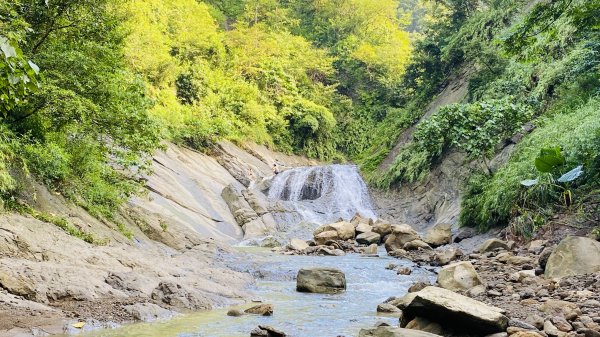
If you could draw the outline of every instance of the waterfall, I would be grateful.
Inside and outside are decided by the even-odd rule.
[[[364,217],[373,218],[377,217],[373,210],[367,188],[355,165],[329,165],[327,166],[301,167],[284,171],[274,177],[268,193],[268,199],[273,202],[279,201],[296,212],[300,215],[300,221],[316,224],[321,224],[333,222],[340,218],[349,220],[357,213]]]

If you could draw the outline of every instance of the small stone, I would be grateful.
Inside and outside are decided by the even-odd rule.
[[[565,332],[568,332],[572,330],[572,328],[571,324],[569,324],[565,318],[559,316],[555,316],[551,318],[552,322],[558,330]]]
[[[409,293],[417,292],[421,290],[430,285],[429,283],[421,282],[422,281],[417,281],[410,286],[408,290]]]
[[[395,306],[391,304],[387,303],[382,303],[377,306],[377,312],[384,313],[396,313],[401,312],[401,310]]]
[[[551,321],[547,320],[544,323],[543,330],[545,333],[551,336],[558,336],[560,332],[552,323]]]
[[[398,268],[396,272],[397,272],[397,275],[409,275],[413,272],[412,271],[410,268],[406,267],[400,267],[402,268]]]
[[[540,330],[543,329],[544,321],[544,320],[541,316],[537,315],[533,314],[535,315],[531,315],[526,318],[525,321],[535,327],[535,328]]]
[[[535,330],[538,328],[537,327],[527,322],[515,319],[510,319],[508,324],[512,327],[518,327],[527,330]]]

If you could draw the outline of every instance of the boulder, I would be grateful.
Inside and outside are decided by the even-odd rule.
[[[355,228],[353,224],[345,221],[341,221],[335,223],[321,226],[316,229],[313,234],[316,238],[320,233],[330,231],[335,231],[337,234],[340,240],[346,240],[351,239],[355,237]]]
[[[375,328],[361,329],[359,332],[359,337],[441,337],[441,336],[421,331],[387,326],[373,327]]]
[[[478,233],[476,229],[470,227],[466,227],[466,228],[461,229],[455,237],[454,236],[453,242],[458,243],[462,241],[463,240],[474,237]]]
[[[471,263],[466,261],[462,261],[446,266],[439,271],[437,279],[438,284],[443,288],[454,291],[466,290],[482,284],[481,280],[475,269]]]
[[[378,253],[378,245],[374,243],[375,244],[372,244],[367,247],[361,248],[361,252],[366,255],[373,255]]]
[[[306,241],[298,239],[291,239],[290,243],[288,244],[288,248],[298,251],[302,251],[310,246],[308,244]]]
[[[383,237],[391,233],[392,232],[391,225],[390,223],[384,222],[377,222],[372,226],[372,231],[379,234]]]
[[[433,249],[429,245],[421,240],[417,239],[409,242],[405,243],[403,248],[408,251],[409,250],[428,249]]]
[[[563,239],[553,251],[549,257],[545,267],[545,276],[549,278],[561,278],[571,276],[595,273],[600,271],[600,242],[584,237],[571,236]]]
[[[408,293],[403,296],[404,297],[396,298],[395,298],[388,303],[395,306],[397,307],[397,308],[402,310],[406,308],[412,301],[415,297],[415,293]]]
[[[318,234],[314,237],[314,240],[317,245],[325,245],[328,241],[332,241],[339,240],[340,238],[338,234],[335,230],[328,230],[330,231],[325,231]]]
[[[346,284],[345,275],[341,270],[334,268],[304,268],[299,271],[297,277],[297,291],[301,292],[320,293],[334,293],[346,290]]]
[[[259,326],[251,331],[250,336],[253,337],[286,337],[287,335],[283,332],[270,326],[263,325],[259,325]]]
[[[435,247],[448,244],[452,242],[452,233],[451,231],[452,225],[447,223],[438,223],[428,230],[425,235],[423,241],[432,246]]]
[[[266,316],[272,316],[273,314],[273,306],[270,304],[259,304],[245,310],[244,311],[245,313]]]
[[[370,245],[371,244],[377,244],[379,243],[381,238],[380,234],[372,232],[366,232],[359,234],[356,238],[357,243],[362,244]]]
[[[509,247],[507,243],[501,240],[493,238],[494,239],[489,239],[482,243],[478,250],[481,253],[483,253],[495,250],[495,249],[500,248],[507,250],[509,249]]]
[[[463,254],[461,250],[457,248],[453,247],[440,251],[437,251],[434,255],[434,261],[437,265],[442,266],[446,265],[462,256],[463,256]]]
[[[356,233],[363,233],[370,232],[372,231],[372,227],[370,225],[363,223],[361,223],[357,225],[355,229]]]
[[[427,287],[417,293],[411,293],[414,297],[410,303],[403,309],[403,315],[401,325],[404,327],[416,317],[423,317],[443,324],[445,329],[447,328],[457,331],[464,331],[471,335],[482,335],[505,331],[508,325],[508,318],[501,313],[502,309],[497,308],[456,293],[446,289],[435,287]]]
[[[411,227],[408,225],[404,224],[402,225],[395,225],[391,226],[392,231],[389,235],[385,242],[385,247],[388,252],[393,251],[399,249],[403,249],[405,244],[411,241],[419,239],[417,232]]]

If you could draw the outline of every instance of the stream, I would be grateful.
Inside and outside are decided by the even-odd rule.
[[[260,248],[241,248],[248,258],[246,262],[237,263],[236,270],[251,270],[257,267],[262,276],[251,289],[257,299],[274,305],[274,316],[247,315],[240,317],[230,317],[226,315],[229,308],[225,308],[177,316],[173,319],[151,323],[137,323],[110,330],[100,330],[79,335],[89,337],[247,337],[252,329],[261,324],[272,326],[285,332],[290,336],[348,337],[357,336],[359,329],[372,326],[380,320],[396,326],[399,318],[375,312],[378,304],[391,296],[400,296],[406,293],[409,286],[416,280],[434,281],[434,274],[424,269],[416,268],[412,262],[388,257],[384,250],[380,251],[380,257],[364,257],[358,254],[349,254],[340,257],[280,255]],[[330,295],[301,293],[295,290],[295,275],[301,267],[336,267],[345,272],[347,283],[347,289],[344,293]],[[413,271],[411,275],[396,275],[397,272],[384,268],[390,263],[411,267]],[[244,309],[254,305],[250,303],[237,308]]]
[[[231,308],[222,308],[209,311],[177,316],[173,319],[151,323],[140,323],[128,325],[111,330],[101,330],[80,334],[85,337],[169,337],[246,337],[250,335],[250,331],[259,325],[269,325],[283,331],[289,336],[347,337],[357,336],[360,329],[373,326],[378,320],[397,326],[398,317],[376,313],[377,306],[391,296],[403,296],[414,281],[432,281],[436,278],[432,272],[416,267],[412,262],[389,257],[381,245],[378,257],[366,257],[359,254],[347,254],[343,256],[315,256],[278,254],[263,248],[237,247],[241,254],[221,257],[224,263],[236,270],[253,274],[257,280],[250,290],[256,299],[274,306],[274,316],[247,315],[240,317],[230,317],[225,314]],[[305,167],[287,170],[274,177],[269,190],[265,195],[269,202],[283,204],[289,211],[278,218],[278,234],[286,240],[293,238],[310,239],[316,226],[342,219],[349,220],[356,214],[373,219],[377,218],[370,199],[367,188],[356,167],[352,165],[331,165],[327,166]],[[346,275],[347,291],[331,295],[301,293],[296,291],[296,275],[299,269],[308,267],[333,267],[341,269]],[[412,275],[396,275],[396,271],[385,269],[391,263],[412,268]],[[249,303],[238,308],[243,310],[257,303]]]

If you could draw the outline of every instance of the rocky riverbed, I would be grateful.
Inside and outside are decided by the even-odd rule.
[[[508,336],[527,337],[544,336],[561,337],[565,336],[580,337],[600,336],[600,243],[593,238],[568,234],[524,242],[501,240],[507,235],[502,231],[495,237],[486,239],[469,229],[453,232],[451,225],[437,224],[421,236],[409,225],[394,225],[382,220],[375,221],[357,216],[348,222],[342,221],[317,228],[311,241],[292,240],[285,249],[274,249],[288,254],[328,255],[341,256],[348,253],[361,253],[368,256],[376,256],[378,244],[384,245],[388,254],[404,260],[411,260],[418,266],[435,271],[437,278],[434,283],[416,282],[410,287],[407,294],[393,294],[377,307],[377,311],[401,316],[397,327],[386,325],[362,330],[360,336],[414,336],[404,328],[442,336]],[[400,264],[391,263],[385,268],[396,271],[399,276],[410,274],[412,270]]]

